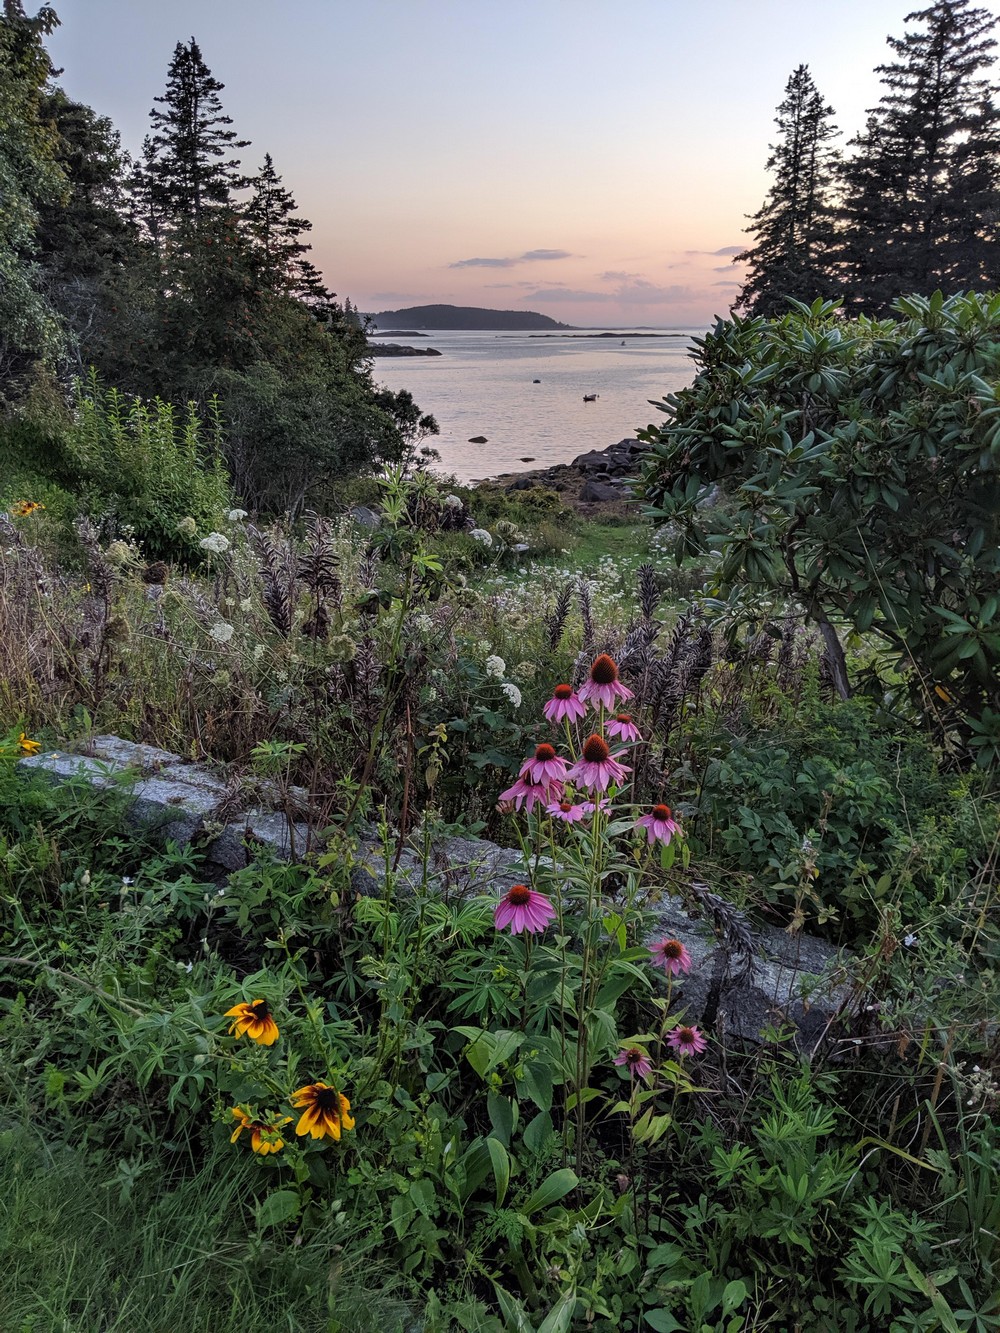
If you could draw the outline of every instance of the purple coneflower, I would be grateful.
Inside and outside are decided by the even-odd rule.
[[[585,804],[577,804],[564,800],[562,801],[554,801],[546,806],[546,812],[555,819],[571,824],[578,822],[584,818],[587,812]]]
[[[546,718],[552,723],[559,724],[566,720],[571,722],[576,721],[583,717],[586,711],[585,705],[568,684],[558,684],[553,691],[553,697],[544,705],[543,712]]]
[[[651,808],[650,812],[636,821],[636,828],[645,828],[648,835],[648,842],[651,846],[658,839],[664,846],[668,846],[673,836],[681,831],[679,825],[673,818],[670,807],[664,804],[659,804]]]
[[[580,783],[590,791],[604,792],[612,782],[617,785],[623,782],[627,773],[632,769],[616,761],[625,751],[618,751],[613,757],[605,740],[597,734],[592,734],[585,742],[582,748],[581,757],[567,773],[567,779]]]
[[[641,739],[641,732],[634,722],[630,714],[624,713],[619,713],[605,724],[608,734],[621,740],[627,742],[637,741]]]
[[[526,760],[520,770],[520,776],[529,776],[536,782],[562,781],[565,777],[567,769],[567,761],[559,755],[551,744],[543,743],[537,746],[533,757]]]
[[[699,1054],[707,1048],[707,1041],[697,1026],[680,1025],[672,1030],[667,1039],[667,1044],[681,1056],[688,1054]]]
[[[673,938],[666,938],[649,947],[655,964],[662,967],[667,974],[671,976],[690,973],[692,965],[691,956],[681,941]]]
[[[647,1055],[642,1049],[636,1046],[624,1048],[614,1057],[613,1065],[626,1067],[631,1077],[636,1078],[646,1079],[651,1071],[652,1067]]]
[[[524,931],[535,933],[542,932],[557,913],[548,898],[522,884],[514,884],[495,908],[494,918],[496,929],[502,930],[509,926],[513,935]]]
[[[633,697],[633,692],[620,682],[617,665],[609,655],[601,653],[592,663],[588,679],[579,690],[579,698],[595,707],[602,704],[608,711],[616,709],[617,701]]]
[[[536,803],[545,803],[562,798],[563,782],[555,780],[537,782],[529,775],[523,775],[518,777],[512,786],[500,794],[499,802],[512,802],[516,809],[520,809],[523,803],[526,814],[530,812]]]

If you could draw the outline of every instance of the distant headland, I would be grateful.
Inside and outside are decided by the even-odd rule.
[[[501,310],[440,304],[433,304],[377,313],[371,316],[380,331],[405,327],[413,329],[527,331],[543,329],[568,329],[573,328],[540,313],[529,311]]]

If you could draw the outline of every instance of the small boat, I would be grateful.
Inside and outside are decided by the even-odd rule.
[[[599,396],[598,394],[583,395],[583,402],[592,402],[597,400]]]

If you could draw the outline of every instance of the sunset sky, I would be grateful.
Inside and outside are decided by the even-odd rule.
[[[241,137],[251,140],[243,166],[254,171],[267,151],[313,227],[313,259],[335,291],[367,311],[433,302],[538,310],[571,324],[685,326],[725,313],[739,285],[731,256],[746,246],[744,215],[757,210],[769,185],[764,166],[785,81],[797,63],[806,63],[849,139],[881,92],[873,67],[889,57],[885,36],[903,34],[906,0],[536,0],[179,0],[52,0],[63,23],[48,45],[67,92],[112,118],[132,152],[139,147],[176,42],[197,38],[209,68],[226,86],[221,99]],[[1000,15],[1000,0],[982,6]]]

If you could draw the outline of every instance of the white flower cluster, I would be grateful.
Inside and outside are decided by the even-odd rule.
[[[506,681],[501,687],[502,691],[515,710],[521,707],[522,700],[522,694],[518,687],[514,684]]]
[[[240,522],[248,517],[248,511],[240,508],[234,508],[229,511],[227,515],[227,520],[232,523]]]
[[[210,632],[211,638],[218,643],[223,644],[228,643],[234,634],[234,627],[230,622],[220,621],[212,625]]]
[[[230,542],[226,536],[217,532],[212,532],[199,542],[199,547],[211,553],[220,554],[225,553],[229,548]]]
[[[463,501],[456,495],[450,494],[444,497],[443,503],[445,507],[456,510],[463,508]]]
[[[468,533],[471,539],[489,548],[493,546],[493,539],[491,535],[487,530],[479,528],[474,528]]]
[[[484,666],[485,671],[488,676],[495,679],[502,679],[506,672],[506,663],[502,658],[496,655],[491,655],[486,660]]]

